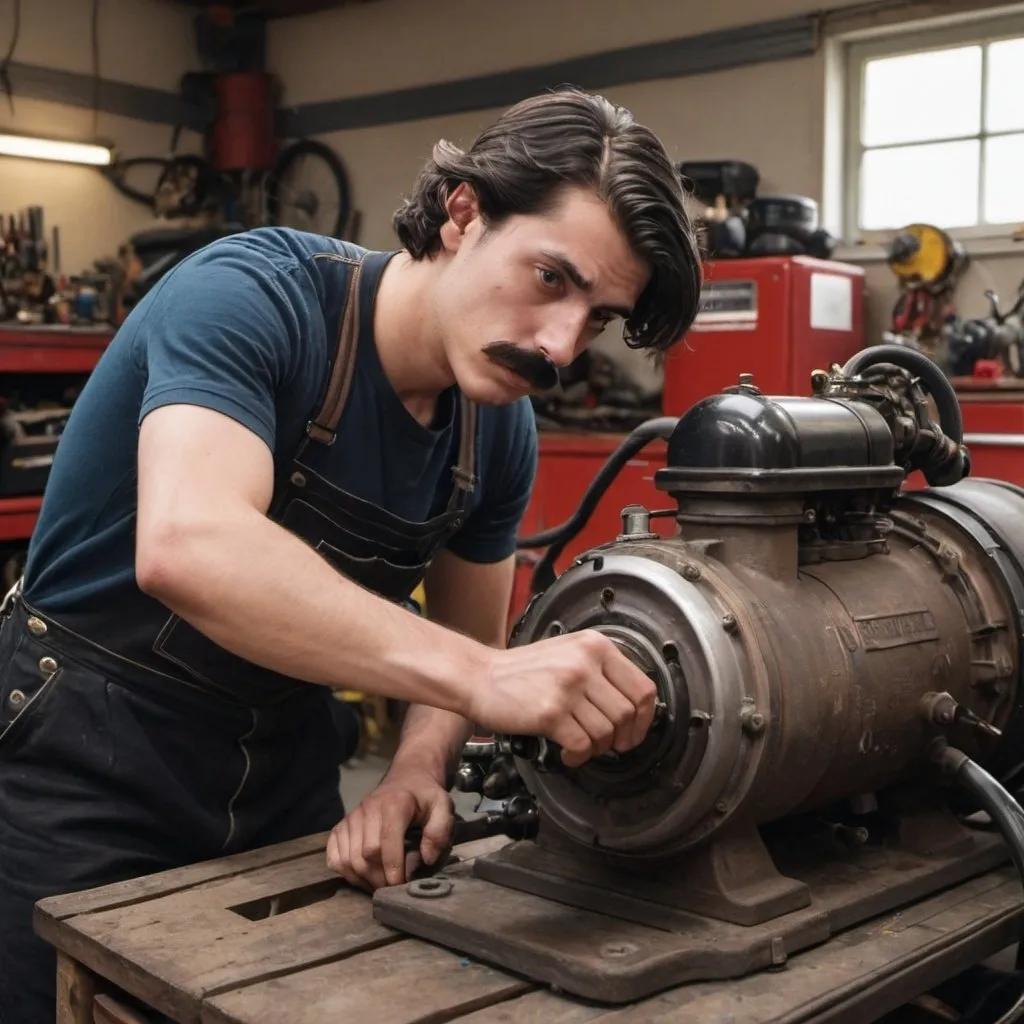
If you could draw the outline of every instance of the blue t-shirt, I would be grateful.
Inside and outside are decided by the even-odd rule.
[[[266,228],[221,239],[187,258],[163,277],[126,319],[84,387],[61,438],[28,554],[23,593],[29,603],[58,617],[61,612],[102,612],[105,607],[121,607],[137,591],[134,569],[138,429],[145,414],[167,404],[192,404],[220,411],[255,432],[273,452],[276,472],[284,473],[324,392],[336,343],[350,266],[323,255],[366,256],[367,264],[381,267],[388,257],[336,240],[286,229]],[[441,394],[432,426],[423,426],[406,410],[385,376],[372,336],[365,331],[335,444],[318,455],[317,468],[332,483],[409,521],[421,522],[443,511],[450,496],[459,439],[456,389]],[[536,467],[536,433],[531,405],[526,398],[508,406],[479,408],[476,483],[463,525],[446,547],[472,562],[493,563],[513,554],[516,529],[528,501]]]

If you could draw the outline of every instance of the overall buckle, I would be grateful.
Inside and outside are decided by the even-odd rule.
[[[12,609],[15,601],[20,594],[22,586],[23,576],[19,578],[6,594],[0,604],[0,618],[6,617]]]
[[[455,484],[461,489],[468,492],[473,492],[478,479],[476,475],[471,473],[459,466],[452,467],[452,474]]]
[[[328,448],[334,444],[337,436],[336,432],[332,431],[327,428],[322,426],[314,421],[307,421],[305,430],[308,437],[317,442],[326,445]]]

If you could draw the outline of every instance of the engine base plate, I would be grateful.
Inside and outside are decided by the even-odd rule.
[[[422,899],[405,886],[379,890],[374,899],[374,916],[388,926],[509,969],[577,996],[605,1003],[628,1003],[682,983],[740,977],[765,968],[782,967],[790,955],[826,941],[837,933],[990,870],[1008,860],[1007,849],[998,834],[976,833],[968,849],[930,854],[898,849],[870,849],[841,860],[785,864],[786,875],[808,886],[811,905],[753,925],[736,924],[595,885],[568,857],[545,851],[532,842],[515,843],[473,863],[473,874],[455,872],[445,898]]]

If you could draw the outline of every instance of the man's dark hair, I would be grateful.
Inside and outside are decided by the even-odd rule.
[[[541,214],[554,208],[565,186],[590,186],[604,200],[637,256],[651,267],[651,277],[625,327],[624,336],[630,347],[665,350],[686,334],[696,314],[701,286],[701,264],[695,233],[685,209],[683,180],[654,132],[635,121],[631,113],[601,97],[570,88],[532,97],[512,107],[480,135],[466,153],[448,141],[438,142],[413,191],[393,217],[393,225],[402,244],[415,259],[432,256],[441,247],[440,229],[447,219],[446,198],[460,182],[468,182],[476,191],[484,224],[493,228],[510,215]]]

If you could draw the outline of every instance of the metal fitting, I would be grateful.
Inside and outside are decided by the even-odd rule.
[[[633,504],[625,507],[621,510],[622,532],[617,536],[618,541],[652,540],[657,539],[657,534],[651,531],[650,526],[651,513],[645,506],[638,504]]]
[[[453,890],[453,884],[451,880],[443,877],[435,877],[415,880],[407,884],[406,890],[409,895],[416,898],[431,899],[442,898],[450,895]]]
[[[943,726],[949,726],[953,724],[956,717],[957,703],[949,693],[943,692],[929,692],[923,695],[919,703],[919,707],[924,718],[931,723]]]
[[[747,732],[753,735],[757,735],[763,732],[766,726],[765,716],[758,710],[752,702],[747,704],[742,708],[740,716],[742,729]]]

